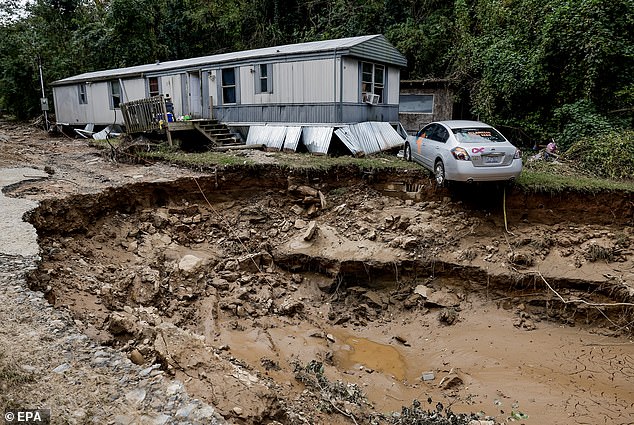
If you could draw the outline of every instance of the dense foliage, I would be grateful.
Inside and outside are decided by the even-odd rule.
[[[368,34],[383,33],[408,58],[409,66],[402,74],[403,79],[447,79],[457,91],[456,101],[466,105],[472,117],[515,130],[536,142],[555,137],[564,149],[585,135],[594,135],[615,129],[634,127],[634,2],[630,0],[459,0],[310,0],[30,0],[24,13],[17,13],[21,1],[4,0],[0,6],[0,108],[23,118],[38,114],[40,92],[38,76],[38,59],[42,62],[46,83],[82,72],[290,43]]]
[[[575,142],[565,154],[566,159],[572,159],[587,171],[599,177],[606,177],[614,179],[631,179],[634,175],[634,130],[627,130],[627,131],[598,134],[594,136],[586,136]]]

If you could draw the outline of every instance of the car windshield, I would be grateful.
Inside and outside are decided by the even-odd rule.
[[[506,140],[501,134],[494,129],[484,127],[486,128],[462,128],[452,129],[455,135],[458,142],[464,142],[468,143],[473,142],[478,143],[482,143],[484,138],[488,141],[495,142],[505,142]]]

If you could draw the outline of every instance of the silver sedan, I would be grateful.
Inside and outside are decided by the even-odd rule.
[[[521,173],[522,169],[521,151],[511,144],[504,136],[491,126],[477,121],[456,120],[435,122],[428,124],[418,132],[416,136],[408,136],[404,148],[404,155],[407,160],[417,162],[434,174],[437,184],[442,187],[447,181],[475,182],[480,181],[512,181]]]

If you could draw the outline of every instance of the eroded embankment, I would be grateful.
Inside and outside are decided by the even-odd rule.
[[[205,178],[128,185],[99,193],[45,201],[29,215],[38,232],[43,261],[31,277],[32,287],[45,291],[51,303],[71,310],[86,333],[105,344],[118,347],[140,364],[157,363],[188,385],[188,390],[216,406],[224,416],[243,423],[300,423],[307,418],[323,423],[369,418],[427,397],[505,419],[487,399],[499,391],[513,391],[498,382],[520,365],[518,351],[492,352],[504,371],[496,375],[481,375],[475,365],[488,363],[487,348],[471,344],[474,331],[500,344],[521,332],[557,329],[558,324],[581,325],[612,337],[630,333],[632,289],[631,206],[617,194],[569,198],[506,192],[506,232],[501,202],[503,194],[492,187],[468,186],[451,191],[436,190],[429,181],[416,174],[364,173],[349,167],[326,173],[255,167],[221,170]],[[605,408],[625,408],[633,397],[626,384],[632,375],[629,368],[605,397],[615,398]],[[356,385],[343,392],[334,387],[324,396],[325,382],[310,386],[310,373]],[[579,382],[566,380],[568,357],[542,358],[543,346],[535,362],[561,362],[563,387]],[[533,394],[543,393],[541,373],[514,377],[521,383],[534,385]],[[568,419],[577,408],[565,404],[555,414]],[[529,404],[530,393],[510,396]],[[439,377],[421,382],[424,371]],[[361,388],[373,405],[366,404]],[[532,406],[538,419],[540,406]],[[425,352],[425,362],[416,361]]]

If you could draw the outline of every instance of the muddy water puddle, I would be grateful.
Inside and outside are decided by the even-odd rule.
[[[335,352],[334,356],[336,366],[341,370],[350,370],[357,369],[366,370],[370,373],[376,371],[391,376],[397,380],[401,381],[412,374],[407,372],[407,367],[403,358],[399,351],[395,347],[385,344],[378,343],[369,339],[360,337],[347,335],[340,333],[334,333],[342,339],[342,343]]]

